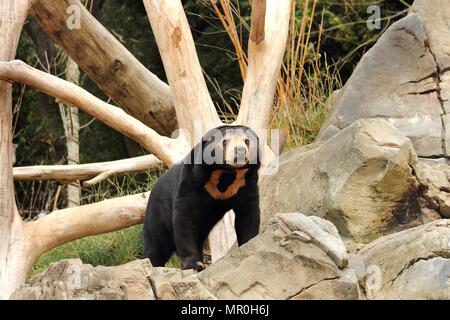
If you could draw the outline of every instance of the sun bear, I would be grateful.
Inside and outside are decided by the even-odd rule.
[[[150,259],[153,266],[164,266],[174,252],[180,257],[182,269],[195,269],[199,271],[204,269],[203,258],[203,244],[215,224],[230,210],[235,211],[235,229],[239,246],[247,242],[258,234],[260,222],[258,179],[258,170],[260,166],[260,144],[256,133],[247,126],[224,125],[208,131],[186,157],[163,174],[152,188],[144,219],[144,256]]]

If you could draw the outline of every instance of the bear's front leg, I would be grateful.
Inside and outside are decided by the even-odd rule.
[[[235,229],[237,237],[238,245],[240,246],[244,244],[254,237],[259,234],[260,218],[259,199],[256,198],[238,206],[233,209],[235,213]]]
[[[198,212],[197,212],[191,208],[185,208],[181,209],[175,209],[173,219],[174,235],[177,253],[181,260],[181,266],[183,270],[188,269],[193,269],[200,271],[204,269],[202,247],[200,243],[200,220]]]

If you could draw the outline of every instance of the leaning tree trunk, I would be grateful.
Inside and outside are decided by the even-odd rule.
[[[1,80],[0,85],[0,298],[8,297],[12,290],[22,283],[29,270],[26,261],[32,258],[27,255],[26,248],[31,242],[25,241],[22,228],[23,223],[18,213],[15,201],[13,177],[12,117],[12,84]],[[0,24],[1,28],[0,39],[0,61],[7,61],[14,59],[21,31],[26,18],[29,4],[27,0],[18,0],[14,1],[0,0]]]

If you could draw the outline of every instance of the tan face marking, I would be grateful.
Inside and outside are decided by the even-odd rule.
[[[224,163],[238,168],[246,165],[249,160],[249,150],[248,146],[249,140],[244,133],[238,133],[234,132],[233,134],[226,134],[224,138],[221,140],[219,145],[221,145],[223,149],[223,155]],[[240,148],[246,152],[239,155],[236,154],[236,148]]]
[[[226,171],[222,170],[216,170],[212,172],[209,181],[203,186],[206,190],[214,199],[219,200],[225,200],[229,199],[238,193],[239,189],[246,184],[245,176],[248,170],[249,169],[240,169],[235,171],[236,173],[236,177],[232,184],[228,186],[228,187],[223,193],[218,189],[218,185],[220,180],[221,175]]]

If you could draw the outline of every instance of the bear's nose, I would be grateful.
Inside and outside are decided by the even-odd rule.
[[[246,148],[243,146],[236,146],[235,149],[235,154],[238,156],[244,156],[246,153]]]

